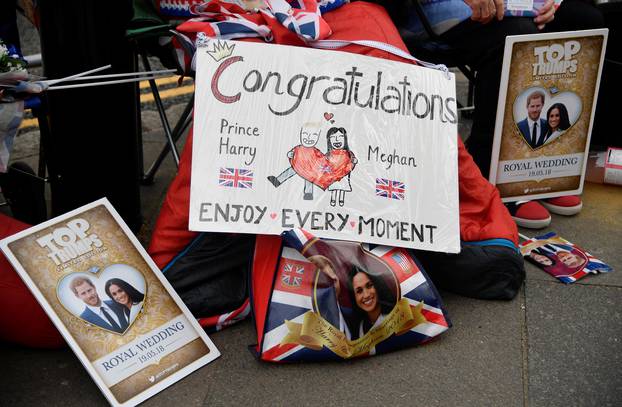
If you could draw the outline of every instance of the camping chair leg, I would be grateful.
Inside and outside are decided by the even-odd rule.
[[[467,98],[468,102],[467,102],[469,106],[473,106],[474,104],[474,81],[469,81],[468,91],[468,95]]]
[[[44,145],[50,137],[50,132],[47,120],[47,116],[43,112],[41,107],[32,109],[33,116],[36,117],[39,125],[40,134],[39,153],[39,157],[37,173],[38,177],[45,178],[46,174],[46,158]]]
[[[164,129],[168,144],[171,150],[175,163],[178,168],[179,164],[179,154],[174,141],[168,121],[166,115],[155,80],[153,79],[148,81],[150,86],[159,115]],[[146,54],[142,54],[143,65],[148,72],[151,68]]]
[[[175,143],[184,133],[192,120],[192,114],[194,103],[194,94],[193,94],[187,104],[183,112],[172,133],[173,142]],[[169,144],[165,144],[160,153],[147,172],[143,176],[141,183],[144,185],[152,185],[155,174],[159,168],[169,151],[170,146]]]

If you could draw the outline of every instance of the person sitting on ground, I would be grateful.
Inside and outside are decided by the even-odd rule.
[[[506,36],[515,35],[590,29],[604,27],[604,19],[601,12],[588,0],[564,0],[557,9],[554,0],[547,0],[537,12],[536,17],[504,17],[504,0],[420,0],[422,7],[441,43],[448,45],[453,51],[451,57],[456,62],[470,66],[476,71],[473,120],[470,137],[466,140],[466,146],[484,176],[487,177],[489,172],[505,41]],[[583,206],[579,196],[566,196],[539,201],[528,201],[506,204],[518,226],[541,228],[549,226],[551,218],[549,212],[565,215],[577,214]],[[379,1],[387,10],[415,56],[426,36],[423,26],[411,2],[418,0]],[[445,53],[431,54],[434,63],[448,63]]]

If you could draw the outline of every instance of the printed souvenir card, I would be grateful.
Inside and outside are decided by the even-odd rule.
[[[226,232],[273,234],[300,227],[320,237],[358,241],[455,253],[459,251],[459,232],[457,166],[457,113],[454,78],[452,73],[348,53],[275,45],[207,40],[197,50],[197,76],[189,224],[191,230]]]
[[[507,17],[533,17],[537,16],[538,11],[546,4],[546,0],[504,0],[504,9],[505,7],[504,15]],[[563,0],[555,0],[554,5],[557,9]]]
[[[582,191],[592,126],[606,44],[608,29],[559,33],[512,36],[506,37],[506,42],[490,171],[490,181],[497,186],[504,202],[528,199],[539,199],[567,195],[580,194]]]
[[[0,246],[8,258],[108,400],[112,405],[133,406],[153,395],[219,356],[218,351],[106,198],[93,203],[2,240]]]

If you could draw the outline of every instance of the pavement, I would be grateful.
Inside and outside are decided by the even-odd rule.
[[[258,362],[246,348],[257,341],[252,323],[248,320],[210,336],[223,356],[195,372],[145,402],[145,406],[329,405],[360,406],[618,406],[622,405],[622,251],[622,187],[586,183],[583,197],[584,209],[574,217],[553,216],[552,226],[540,232],[555,231],[567,239],[580,245],[613,267],[613,273],[586,277],[575,284],[565,285],[530,264],[526,264],[527,278],[517,297],[510,301],[485,301],[466,298],[440,291],[454,326],[434,341],[426,345],[366,359],[336,363],[314,363],[278,365]],[[76,357],[68,348],[57,350],[38,350],[0,342],[1,377],[0,384],[0,406],[62,405],[66,407],[107,405],[106,401]],[[141,187],[144,224],[138,238],[146,245],[167,187],[176,171],[169,156],[153,185]],[[147,161],[157,153],[163,144],[164,137],[154,112],[146,107],[143,111],[144,148]],[[34,129],[20,135],[16,141],[13,159],[37,163],[38,130]],[[175,102],[167,109],[172,116],[178,115],[183,106]],[[464,91],[465,83],[461,78],[458,92]],[[470,123],[466,120],[461,124],[463,133]],[[521,230],[524,235],[533,236],[535,231]]]

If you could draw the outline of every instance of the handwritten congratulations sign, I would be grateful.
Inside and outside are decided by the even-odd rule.
[[[210,41],[197,50],[196,97],[190,204],[190,230],[274,234],[300,227],[323,237],[449,252],[459,252],[459,233],[457,167],[457,112],[454,75],[402,63],[344,53],[265,44]]]
[[[508,37],[506,41],[491,166],[490,181],[496,185],[504,201],[545,198],[564,195],[580,194],[582,190],[590,138],[607,36],[607,29]]]

